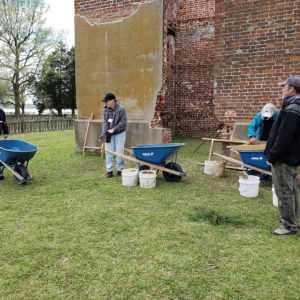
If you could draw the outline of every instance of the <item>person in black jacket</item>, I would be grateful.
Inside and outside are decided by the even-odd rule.
[[[293,76],[282,82],[277,85],[282,86],[283,103],[282,108],[272,128],[268,138],[266,148],[264,152],[272,168],[272,175],[274,187],[278,200],[278,206],[281,217],[281,226],[272,233],[275,235],[288,235],[297,233],[300,212],[298,192],[297,169],[300,164],[300,76]]]
[[[5,112],[0,107],[0,134],[1,136],[3,130],[4,138],[7,139],[8,137],[9,131],[8,129],[8,125],[7,125]]]

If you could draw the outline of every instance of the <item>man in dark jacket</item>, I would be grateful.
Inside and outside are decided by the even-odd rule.
[[[8,137],[9,132],[8,128],[8,125],[7,125],[5,112],[0,108],[0,134],[1,136],[3,130],[4,138],[7,139]]]
[[[113,152],[124,153],[124,146],[126,137],[127,115],[125,108],[117,102],[115,95],[111,93],[107,93],[104,99],[102,100],[105,104],[103,113],[102,132],[102,137],[104,136],[106,140],[105,146],[105,150],[109,150]],[[113,177],[113,154],[106,152],[106,168],[107,170],[106,177],[109,178]],[[117,167],[117,175],[121,177],[124,164],[124,159],[118,156],[116,157]]]
[[[281,226],[272,233],[275,235],[288,235],[297,233],[300,212],[298,192],[297,169],[300,164],[300,76],[293,76],[282,82],[277,85],[282,86],[283,103],[282,108],[270,132],[267,143],[265,153],[272,168],[272,174],[275,191],[278,198],[278,205],[281,218]]]

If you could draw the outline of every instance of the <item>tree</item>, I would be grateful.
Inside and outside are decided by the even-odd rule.
[[[10,103],[14,105],[16,117],[20,117],[20,109],[23,108],[23,114],[26,99],[32,80],[40,69],[45,53],[52,46],[52,37],[50,29],[45,27],[45,14],[47,10],[44,0],[0,0],[0,80],[7,81],[12,91],[12,95]]]
[[[8,104],[9,98],[9,91],[8,87],[7,82],[3,81],[0,81],[0,104],[4,105]]]
[[[64,44],[60,42],[53,52],[48,56],[43,66],[41,75],[36,80],[33,93],[35,97],[34,102],[39,111],[46,108],[51,109],[56,109],[59,116],[62,116],[62,109],[72,109],[72,114],[74,117],[76,106],[75,83],[75,55],[74,47],[68,50]]]

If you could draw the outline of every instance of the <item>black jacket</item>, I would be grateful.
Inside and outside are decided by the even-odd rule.
[[[264,154],[265,154],[269,162],[273,163],[280,162],[293,166],[300,166],[300,94],[286,97],[282,107],[282,109],[279,114],[273,126],[269,135],[266,147]]]
[[[2,134],[2,130],[4,134],[8,134],[9,133],[8,126],[6,120],[6,116],[4,111],[0,108],[0,135]]]

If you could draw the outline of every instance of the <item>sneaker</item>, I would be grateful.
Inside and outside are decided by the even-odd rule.
[[[109,178],[113,177],[113,172],[111,171],[112,172],[107,172],[106,175],[107,178]]]
[[[0,175],[0,180],[3,180],[4,179],[4,175]]]
[[[285,225],[282,225],[271,234],[276,235],[292,235],[297,233],[297,230],[288,229]]]
[[[117,175],[120,176],[122,176],[122,171],[117,171]]]

